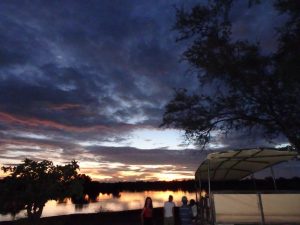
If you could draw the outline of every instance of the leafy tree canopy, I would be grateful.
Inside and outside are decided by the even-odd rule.
[[[56,199],[63,198],[67,196],[72,196],[81,195],[83,191],[81,177],[77,171],[80,168],[75,160],[65,165],[59,165],[55,166],[52,161],[44,160],[39,162],[25,158],[24,162],[16,166],[2,167],[3,172],[10,172],[9,176],[5,177],[1,185],[0,202],[1,202],[0,211],[3,213],[11,212],[15,214],[22,209],[26,209],[28,218],[31,220],[35,221],[40,218],[44,206],[47,201],[51,199]]]
[[[300,18],[300,2],[296,0],[274,0],[274,7],[280,14],[285,15],[285,20],[280,27],[274,27],[276,35],[277,43],[274,50],[266,51],[260,43],[249,40],[237,40],[232,33],[231,10],[236,1],[232,0],[210,0],[208,4],[194,6],[190,12],[183,9],[177,9],[177,20],[174,28],[179,32],[178,42],[184,40],[190,44],[183,54],[183,58],[189,62],[198,72],[199,92],[190,94],[188,90],[177,90],[173,99],[167,104],[163,119],[162,126],[171,126],[185,130],[187,138],[204,146],[212,140],[212,132],[228,133],[233,130],[240,131],[259,129],[269,141],[281,135],[285,137],[296,150],[300,151]],[[249,1],[249,7],[261,1]]]

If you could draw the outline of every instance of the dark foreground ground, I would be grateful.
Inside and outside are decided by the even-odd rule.
[[[128,210],[130,211],[114,212],[104,212],[89,214],[76,214],[61,216],[49,217],[40,219],[39,225],[140,225],[141,223],[140,218],[141,210]],[[155,208],[153,213],[154,217],[154,225],[163,225],[163,208]],[[19,219],[21,220],[5,222],[0,222],[0,225],[32,225],[25,219]],[[175,211],[176,217],[176,225],[178,224],[178,207]]]

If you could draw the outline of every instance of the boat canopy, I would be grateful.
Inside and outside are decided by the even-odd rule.
[[[254,173],[277,164],[297,157],[297,153],[290,151],[284,151],[276,149],[270,148],[258,148],[254,149],[235,150],[218,152],[208,154],[206,159],[200,165],[195,174],[195,179],[203,181],[208,180],[212,181],[231,180],[240,180]]]

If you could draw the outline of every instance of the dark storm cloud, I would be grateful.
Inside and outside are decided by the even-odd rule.
[[[171,96],[173,87],[191,86],[194,80],[182,76],[185,69],[178,61],[182,46],[174,43],[176,32],[170,32],[175,18],[173,4],[182,5],[181,1],[156,1],[157,7],[153,7],[154,3],[135,1],[123,2],[101,1],[101,5],[98,1],[83,2],[77,1],[46,1],[18,2],[10,1],[2,4],[1,23],[1,51],[5,57],[3,68],[0,72],[2,79],[2,83],[11,91],[9,92],[5,88],[1,94],[5,100],[1,103],[12,105],[9,107],[22,107],[28,104],[40,104],[41,111],[28,107],[20,113],[38,114],[35,116],[44,116],[56,120],[63,115],[52,112],[45,113],[43,103],[48,103],[89,105],[93,109],[100,110],[99,115],[90,116],[85,122],[73,111],[73,118],[69,118],[69,123],[100,123],[104,121],[113,122],[115,118],[127,122],[129,117],[140,113],[148,117],[148,121],[154,122],[153,117],[157,121],[162,114],[164,105]],[[16,93],[18,100],[4,94],[10,92]],[[190,1],[184,5],[191,5],[196,2]],[[15,81],[10,81],[8,77],[14,77]],[[257,23],[256,19],[252,18],[252,23]],[[12,87],[16,81],[16,90]],[[150,112],[155,112],[155,118]],[[24,97],[20,100],[21,93]],[[154,106],[149,108],[149,104]],[[63,123],[68,121],[59,121]]]
[[[100,1],[90,1],[85,3],[77,1],[51,1],[17,2],[12,1],[1,4],[1,32],[0,36],[1,46],[0,56],[5,57],[0,73],[1,83],[1,103],[3,111],[15,114],[52,120],[60,123],[81,126],[93,124],[113,124],[117,122],[130,122],[130,117],[139,117],[144,116],[148,124],[159,124],[164,105],[171,96],[171,88],[182,84],[182,80],[176,78],[178,71],[185,71],[182,67],[178,66],[178,48],[175,48],[174,35],[170,30],[174,21],[174,9],[172,5],[177,2],[157,2],[161,7],[162,14],[157,12],[157,8],[153,8],[153,3],[142,3],[138,1],[122,2]],[[77,109],[56,111],[52,109],[66,104],[74,104],[78,105]]]
[[[247,130],[232,131],[226,134],[219,133],[213,136],[210,145],[207,147],[210,148],[221,150],[245,149],[251,148],[268,147],[280,146],[280,144],[284,143],[288,143],[287,139],[281,136],[280,136],[275,139],[271,139],[265,136],[265,135],[261,129],[261,127],[254,127],[251,131]]]
[[[134,164],[137,165],[174,165],[189,166],[193,165],[194,166],[198,164],[202,160],[203,160],[206,155],[206,151],[192,150],[169,150],[155,149],[145,150],[141,151],[141,150],[135,148],[121,147],[91,147],[87,149],[89,149],[92,154],[101,156],[102,160],[112,162],[114,161],[130,165]]]
[[[231,16],[233,24],[232,29],[232,36],[234,40],[247,40],[253,43],[259,43],[262,48],[263,52],[267,54],[275,50],[277,45],[276,34],[276,30],[275,28],[281,26],[285,22],[286,18],[284,15],[280,15],[273,7],[274,0],[270,1],[264,1],[259,4],[254,4],[250,7],[246,7],[249,5],[248,1],[238,1],[234,4],[231,12]]]

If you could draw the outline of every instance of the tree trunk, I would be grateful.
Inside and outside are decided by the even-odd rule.
[[[38,224],[40,218],[42,214],[43,208],[45,204],[41,203],[41,204],[30,203],[32,204],[28,204],[26,208],[27,212],[27,216],[29,221],[33,224]]]

